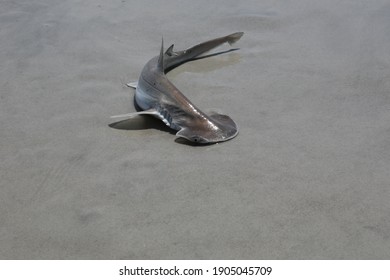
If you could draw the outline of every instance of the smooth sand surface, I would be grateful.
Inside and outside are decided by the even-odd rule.
[[[390,1],[311,1],[146,1],[6,0],[0,2],[0,159],[0,258],[8,259],[390,259]],[[245,35],[236,45],[239,51],[186,64],[167,74],[171,81],[201,109],[218,108],[235,120],[240,128],[240,134],[232,141],[210,146],[191,146],[177,140],[157,119],[138,119],[136,126],[126,122],[112,128],[110,116],[134,111],[133,92],[124,83],[137,80],[144,64],[159,52],[162,34],[167,46],[174,42],[177,50],[238,31],[244,31]]]

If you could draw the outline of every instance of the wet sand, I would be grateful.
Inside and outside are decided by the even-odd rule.
[[[150,1],[5,0],[0,3],[0,259],[390,259],[390,204],[390,3],[385,1],[164,1],[164,5]],[[177,50],[237,31],[244,31],[246,35],[235,45],[239,51],[188,63],[169,73],[168,78],[201,109],[218,108],[237,122],[241,132],[236,138],[225,143],[208,146],[191,146],[179,140],[158,121],[148,118],[112,126],[110,116],[134,111],[133,92],[124,83],[137,80],[144,64],[159,52],[162,34],[167,47],[173,42]]]

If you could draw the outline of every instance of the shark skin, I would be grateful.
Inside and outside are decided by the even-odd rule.
[[[163,39],[160,51],[160,55],[149,60],[144,67],[139,78],[138,82],[126,84],[136,89],[135,96],[135,103],[142,111],[123,115],[113,116],[122,118],[125,117],[130,118],[139,115],[146,114],[151,115],[161,120],[168,126],[174,130],[179,131],[175,134],[194,143],[204,144],[208,144],[226,141],[235,137],[238,133],[238,129],[235,123],[229,116],[213,112],[207,114],[194,105],[178,88],[169,81],[165,74],[176,67],[184,63],[197,59],[208,57],[213,55],[199,56],[204,53],[222,44],[226,43],[233,44],[243,36],[244,32],[237,32],[230,35],[210,40],[192,47],[183,51],[173,51],[173,44],[164,53],[164,46]],[[227,51],[214,54],[215,55],[223,53]]]

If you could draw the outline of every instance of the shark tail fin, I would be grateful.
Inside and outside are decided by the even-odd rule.
[[[163,38],[162,37],[162,42],[161,46],[160,53],[158,61],[158,68],[162,71],[164,71],[164,44]]]
[[[227,40],[230,45],[231,45],[238,41],[244,34],[244,32],[237,32],[232,34],[231,34],[227,36]]]

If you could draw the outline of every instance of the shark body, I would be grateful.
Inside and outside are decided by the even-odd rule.
[[[213,112],[206,113],[202,111],[197,107],[173,84],[168,79],[165,74],[174,68],[186,62],[201,58],[200,55],[226,42],[232,44],[241,38],[244,33],[238,32],[229,35],[211,40],[197,45],[183,51],[173,51],[173,44],[164,52],[163,41],[161,46],[160,55],[153,58],[146,63],[137,82],[128,84],[128,86],[136,88],[135,103],[142,110],[138,112],[113,117],[131,117],[144,114],[152,115],[161,120],[168,126],[177,131],[176,136],[184,138],[192,142],[205,144],[225,141],[233,138],[238,134],[238,130],[237,126],[229,116]]]

